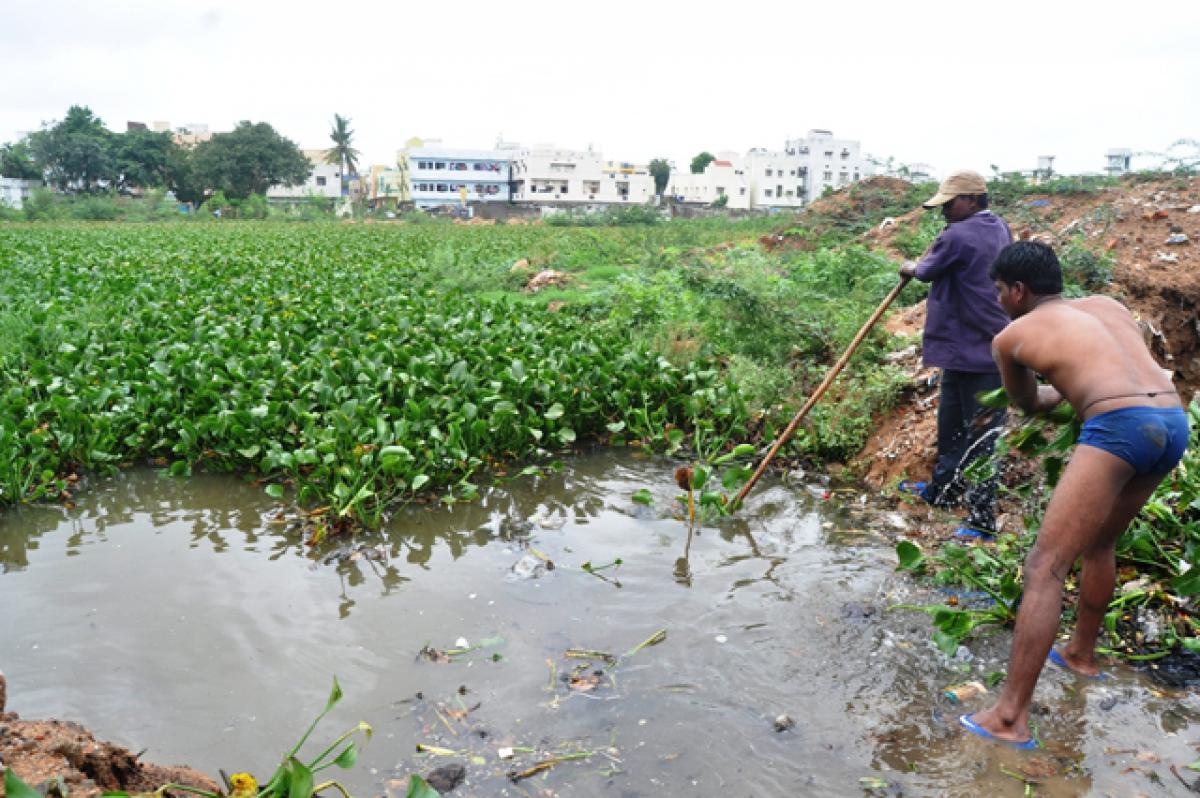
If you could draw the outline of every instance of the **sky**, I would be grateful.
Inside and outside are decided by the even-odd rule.
[[[1108,148],[1160,153],[1179,138],[1200,139],[1200,1],[1124,2],[1066,0],[825,2],[743,0],[737,3],[609,0],[411,2],[228,0],[0,1],[0,143],[62,118],[70,104],[87,105],[117,132],[128,122],[206,123],[217,132],[244,120],[268,122],[303,148],[327,148],[334,112],[350,118],[361,166],[394,163],[396,151],[413,135],[467,148],[489,148],[498,140],[601,151],[608,159],[643,162],[662,156],[684,167],[696,153],[782,148],[785,140],[819,127],[861,142],[864,152],[898,164],[930,164],[939,176],[963,167],[983,172],[1031,169],[1047,154],[1062,173],[1100,172]]]

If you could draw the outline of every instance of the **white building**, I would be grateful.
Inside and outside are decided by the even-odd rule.
[[[512,155],[512,201],[519,203],[555,205],[568,204],[583,205],[642,204],[650,202],[655,196],[654,181],[647,166],[626,162],[604,161],[601,154],[592,150],[580,151],[557,149],[548,145],[517,149]]]
[[[745,174],[745,168],[742,158],[723,152],[718,158],[708,164],[703,173],[695,174],[687,170],[672,170],[666,193],[679,203],[710,206],[722,196],[726,197],[725,207],[733,209],[749,209],[751,201],[750,186]]]
[[[33,180],[16,178],[0,177],[0,204],[15,209],[21,209],[25,200],[29,198],[35,189],[42,188],[42,182],[38,180]]]
[[[1131,171],[1131,164],[1133,155],[1132,150],[1125,148],[1116,148],[1108,150],[1106,157],[1106,163],[1105,172],[1110,176],[1118,176],[1126,174]]]
[[[429,208],[450,205],[466,206],[475,203],[509,202],[510,198],[510,169],[514,150],[501,144],[490,150],[467,149],[439,146],[435,141],[425,142],[415,138],[399,155],[400,171],[406,174],[408,183],[408,194],[417,208]]]
[[[820,196],[826,188],[840,189],[873,173],[861,150],[860,141],[835,138],[830,130],[812,129],[802,138],[787,140],[784,154],[802,159],[806,179],[806,203]]]
[[[768,209],[805,207],[809,200],[809,161],[808,156],[786,151],[773,151],[758,148],[748,151],[745,160],[745,171],[749,183],[751,207]]]
[[[329,199],[335,199],[341,196],[341,180],[340,165],[326,162],[328,150],[311,149],[302,151],[312,166],[313,171],[305,182],[292,186],[276,185],[269,188],[266,194],[267,200],[293,200],[313,196]]]

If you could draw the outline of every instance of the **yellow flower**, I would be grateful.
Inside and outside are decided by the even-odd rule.
[[[259,788],[256,779],[249,773],[242,772],[233,774],[229,780],[232,787],[231,798],[252,798],[257,795]]]

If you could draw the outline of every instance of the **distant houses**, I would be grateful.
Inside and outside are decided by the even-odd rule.
[[[863,158],[859,141],[833,138],[832,131],[813,129],[803,138],[787,140],[779,151],[755,147],[744,155],[722,151],[699,175],[681,170],[672,170],[667,194],[679,204],[719,205],[731,209],[759,209],[771,211],[803,208],[827,189],[841,188],[872,174],[871,165]]]

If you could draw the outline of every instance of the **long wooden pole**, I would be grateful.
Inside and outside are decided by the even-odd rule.
[[[829,369],[822,381],[785,429],[778,437],[751,477],[742,487],[730,503],[730,510],[735,511],[740,508],[742,501],[758,480],[784,443],[791,437],[802,420],[828,389],[854,353],[868,333],[910,280],[911,276],[903,275],[898,283],[883,300],[861,328],[837,362]]]

